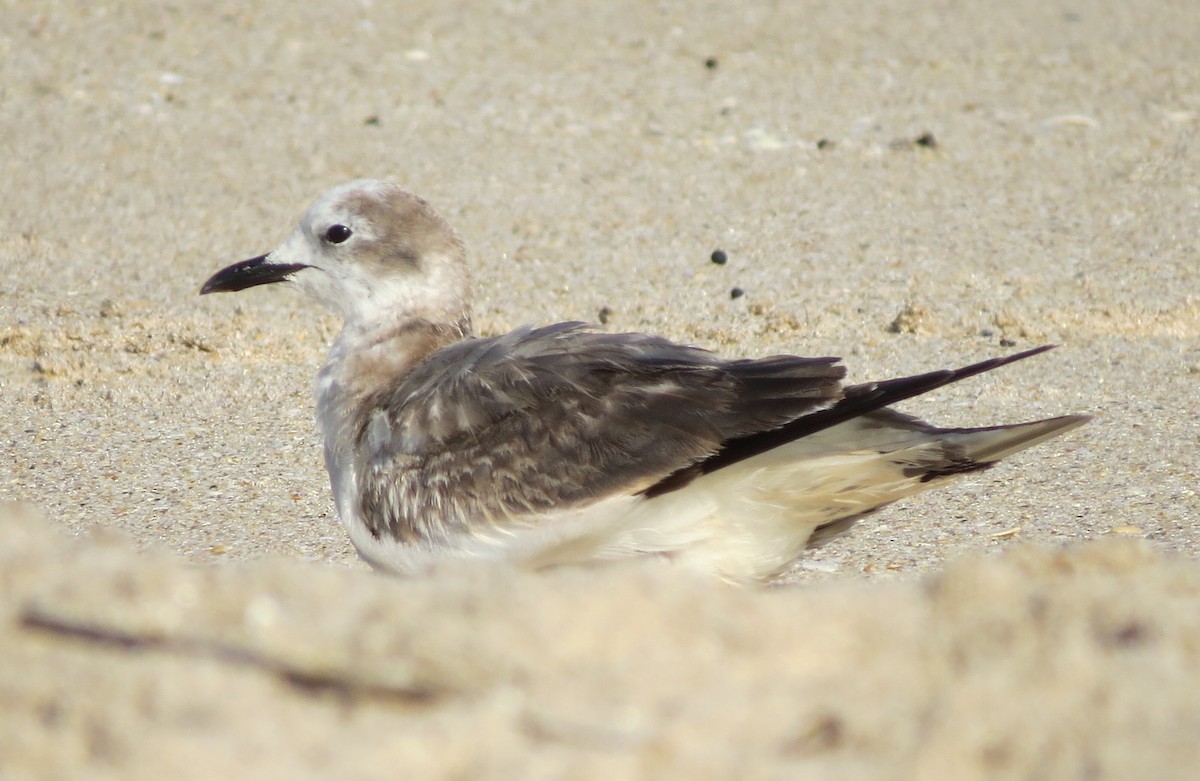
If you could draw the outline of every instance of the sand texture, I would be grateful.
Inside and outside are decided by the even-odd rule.
[[[0,780],[52,778],[992,778],[1196,778],[1200,771],[1200,159],[1200,16],[1193,2],[839,3],[478,3],[388,2],[123,4],[15,1],[0,5],[0,216],[0,750]],[[1080,412],[1098,416],[1092,424],[944,489],[891,506],[795,564],[772,589],[743,589],[699,579],[662,561],[524,575],[481,565],[408,581],[377,575],[356,559],[335,519],[312,415],[311,381],[338,323],[284,286],[200,299],[197,288],[215,269],[274,247],[311,199],[337,182],[363,176],[391,179],[427,197],[464,236],[476,270],[476,325],[485,335],[558,319],[603,320],[609,330],[649,330],[733,355],[844,355],[853,382],[943,368],[1050,342],[1061,349],[906,403],[902,409],[944,425],[986,425]]]

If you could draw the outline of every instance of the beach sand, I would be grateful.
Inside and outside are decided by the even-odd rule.
[[[774,8],[715,3],[425,3],[95,4],[16,1],[1,7],[0,215],[0,730],[0,778],[414,777],[419,778],[1193,778],[1200,764],[1200,422],[1200,70],[1195,67],[1200,18],[1191,2],[954,4],[909,0],[882,9],[803,1]],[[409,581],[377,575],[357,559],[335,519],[313,417],[311,382],[339,323],[284,286],[199,299],[198,286],[216,269],[275,247],[310,201],[334,183],[363,176],[391,179],[427,197],[462,234],[476,267],[476,328],[485,334],[567,318],[659,333],[731,355],[843,355],[854,383],[943,368],[1051,342],[1061,349],[905,403],[901,409],[943,425],[988,425],[1080,412],[1094,423],[952,485],[881,510],[762,589],[730,588],[657,561],[531,575],[478,565]]]

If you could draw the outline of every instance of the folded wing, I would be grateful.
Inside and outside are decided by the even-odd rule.
[[[616,494],[637,493],[718,453],[725,442],[772,430],[840,400],[843,369],[836,358],[771,357],[757,360],[725,361],[706,351],[643,335],[594,333],[576,322],[540,328],[523,328],[498,338],[467,340],[443,349],[421,364],[368,414],[356,448],[362,516],[376,536],[386,533],[408,541],[435,541],[465,532],[502,534],[551,510],[586,505]]]

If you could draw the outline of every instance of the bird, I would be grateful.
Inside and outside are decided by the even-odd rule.
[[[363,178],[336,186],[315,200],[276,250],[217,270],[201,287],[201,296],[287,281],[344,320],[315,381],[316,415],[337,515],[360,556],[373,567],[402,575],[422,575],[452,561],[494,561],[531,569],[657,556],[735,583],[771,580],[811,548],[840,536],[865,515],[902,498],[984,469],[1015,453],[1089,422],[1088,415],[1068,415],[1019,424],[969,428],[940,428],[890,408],[898,402],[1044,352],[1050,345],[953,369],[847,386],[841,358],[785,355],[728,359],[701,348],[642,333],[608,333],[581,322],[527,325],[498,336],[475,336],[471,322],[472,282],[463,240],[426,200],[390,182]]]

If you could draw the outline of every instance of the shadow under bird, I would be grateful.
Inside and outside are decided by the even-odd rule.
[[[499,337],[475,338],[470,322],[471,286],[463,243],[424,200],[386,181],[359,180],[335,187],[313,203],[289,237],[274,251],[220,270],[202,286],[201,295],[287,281],[342,316],[345,322],[317,376],[315,394],[326,463],[340,519],[361,556],[374,566],[400,573],[420,573],[447,559],[479,557],[535,567],[658,554],[735,581],[769,577],[811,547],[840,534],[866,513],[994,462],[1086,423],[1088,416],[1072,415],[1019,424],[978,428],[939,428],[888,408],[895,403],[1051,349],[1043,347],[961,368],[845,387],[839,358],[778,356],[733,360],[651,335],[599,333],[577,322],[521,328]]]

